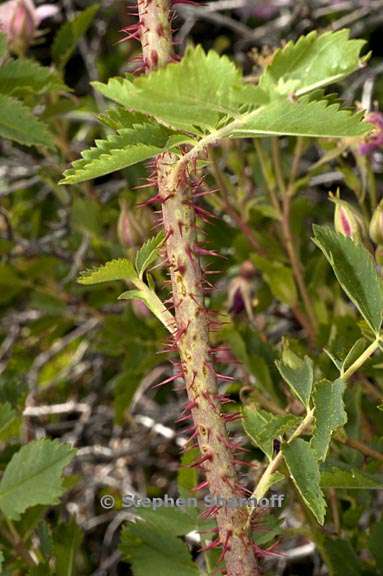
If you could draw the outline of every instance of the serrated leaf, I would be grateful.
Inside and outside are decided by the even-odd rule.
[[[311,359],[306,355],[303,360],[296,355],[293,351],[289,350],[283,353],[281,361],[276,361],[276,365],[283,379],[285,380],[296,397],[308,408],[312,389],[314,376],[313,371],[313,364]]]
[[[356,468],[344,464],[340,465],[325,464],[321,466],[320,472],[321,476],[320,484],[322,488],[333,488],[349,490],[350,489],[365,489],[369,490],[374,489],[383,489],[383,479],[364,472]]]
[[[134,80],[113,77],[107,84],[93,83],[96,89],[108,98],[113,100],[130,110],[155,117],[159,121],[174,128],[194,132],[207,129],[214,129],[223,117],[234,117],[240,110],[240,91],[250,91],[253,105],[257,105],[257,90],[253,87],[242,84],[241,74],[226,56],[220,56],[212,50],[206,54],[201,47],[195,48],[189,48],[180,63],[171,64],[146,76],[139,77]]]
[[[323,525],[325,516],[326,504],[323,494],[320,487],[320,473],[318,463],[314,452],[308,442],[298,437],[289,444],[282,446],[283,456],[292,479],[297,489],[305,503],[320,524]]]
[[[346,385],[343,380],[338,379],[333,382],[323,380],[316,385],[313,396],[315,424],[313,434],[311,441],[311,446],[315,452],[318,459],[324,461],[326,457],[331,439],[332,433],[338,428],[347,423],[347,415],[344,407],[343,396]]]
[[[120,129],[117,134],[109,136],[106,140],[96,140],[96,146],[82,152],[82,159],[76,160],[69,169],[64,172],[64,178],[59,184],[69,184],[78,183],[114,172],[148,159],[168,149],[167,144],[171,133],[164,127],[148,124],[144,124],[130,129]]]
[[[118,280],[130,280],[138,278],[133,265],[127,258],[121,258],[112,260],[101,266],[92,270],[82,272],[78,279],[79,284],[89,285]]]
[[[186,513],[178,509],[169,508],[155,511],[148,509],[139,511],[145,516],[145,521],[139,521],[134,524],[129,524],[122,532],[120,548],[124,557],[130,562],[135,576],[174,576],[180,574],[184,576],[199,576],[199,571],[197,565],[193,563],[186,544],[177,537],[178,534],[186,534],[185,529],[190,528]]]
[[[342,138],[349,137],[361,137],[371,132],[371,125],[362,121],[363,113],[354,114],[347,110],[341,110],[337,104],[328,105],[327,101],[311,101],[306,97],[295,102],[281,98],[257,109],[256,111],[244,115],[239,123],[234,123],[230,136],[239,138],[246,137],[273,136],[284,135],[310,137]]]
[[[24,58],[19,58],[8,61],[0,67],[0,92],[4,94],[15,95],[22,95],[30,93],[36,95],[48,92],[68,91],[69,90],[55,72],[33,60]]]
[[[75,563],[76,559],[76,555],[81,543],[83,536],[82,531],[73,519],[71,522],[59,525],[55,532],[55,539],[54,548],[56,576],[74,576],[76,573],[76,567]]]
[[[77,44],[81,38],[86,32],[91,24],[100,6],[99,4],[93,4],[77,15],[71,20],[63,24],[57,33],[54,39],[52,49],[52,58],[59,67],[64,67],[76,48]]]
[[[121,107],[116,107],[101,113],[97,116],[100,121],[114,130],[118,130],[126,128],[131,128],[135,125],[139,125],[147,123],[147,118],[142,114],[131,112]]]
[[[163,232],[160,232],[155,236],[146,241],[143,245],[138,251],[136,255],[135,262],[135,267],[140,279],[142,279],[143,275],[148,268],[156,261],[159,255],[159,249],[163,243],[165,237]]]
[[[243,417],[243,426],[246,433],[252,442],[265,453],[267,457],[271,460],[274,452],[274,440],[291,429],[296,427],[300,423],[300,418],[292,415],[276,416],[264,410],[246,407],[242,411]]]
[[[48,148],[54,148],[55,146],[51,135],[45,124],[33,115],[32,111],[18,100],[12,97],[6,95],[0,94],[0,107],[1,111],[0,120],[0,136],[17,142],[27,146],[45,146]]]
[[[262,89],[270,93],[285,94],[293,93],[300,95],[338,81],[359,68],[361,64],[360,52],[366,41],[362,40],[349,39],[349,30],[344,29],[334,32],[330,31],[320,35],[314,31],[305,36],[301,36],[296,43],[291,42],[276,52],[271,62],[262,75],[259,82]]]
[[[382,322],[383,300],[383,292],[381,282],[376,270],[374,262],[370,253],[365,247],[342,235],[337,233],[328,226],[320,226],[314,225],[314,242],[323,252],[333,269],[339,283],[348,296],[358,309],[373,331],[378,335]]]
[[[23,447],[12,457],[5,470],[0,483],[0,508],[8,519],[17,520],[26,509],[39,504],[50,505],[57,504],[64,490],[61,477],[64,468],[71,460],[75,453],[71,446],[59,442],[55,440],[43,439],[33,441]]]

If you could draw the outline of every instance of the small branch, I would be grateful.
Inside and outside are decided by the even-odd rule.
[[[313,345],[316,338],[317,324],[313,306],[305,283],[303,266],[295,246],[290,224],[291,193],[292,187],[292,182],[287,189],[283,176],[282,165],[278,140],[275,137],[272,141],[272,153],[274,166],[278,185],[282,199],[281,228],[286,250],[290,261],[293,273],[303,301],[307,316],[308,321],[307,325],[308,329],[308,337]],[[297,169],[297,165],[299,160],[297,154],[295,154],[295,162],[293,163],[292,176]]]

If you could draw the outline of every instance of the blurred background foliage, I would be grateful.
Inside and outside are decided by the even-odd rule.
[[[126,0],[104,0],[98,4],[77,0],[62,0],[52,5],[41,20],[31,15],[28,1],[19,28],[7,27],[9,49],[50,69],[50,78],[39,86],[32,68],[21,89],[0,76],[0,90],[27,106],[47,125],[53,144],[31,146],[3,138],[0,145],[0,307],[0,400],[13,408],[12,422],[0,430],[3,447],[0,457],[2,467],[22,443],[45,436],[71,442],[79,449],[70,469],[68,491],[60,508],[33,507],[16,526],[22,536],[35,530],[41,546],[55,546],[58,565],[65,554],[65,538],[72,538],[74,550],[82,544],[73,573],[57,570],[57,574],[129,574],[128,566],[117,547],[120,528],[130,512],[102,510],[98,499],[106,492],[118,497],[131,491],[152,496],[175,492],[183,430],[175,422],[186,399],[181,386],[153,388],[160,380],[174,375],[164,330],[140,301],[116,302],[124,283],[90,287],[77,285],[78,272],[113,258],[132,255],[153,232],[156,220],[155,206],[139,207],[154,191],[144,187],[149,169],[142,165],[80,185],[60,188],[57,183],[68,164],[108,129],[94,119],[107,107],[102,96],[94,93],[89,82],[136,70],[140,47],[122,31],[135,21]],[[327,197],[339,187],[340,198],[355,207],[366,229],[382,193],[383,143],[378,135],[363,148],[345,143],[301,141],[298,157],[295,140],[284,138],[280,143],[280,169],[294,188],[289,209],[290,230],[301,265],[305,291],[313,309],[307,310],[285,246],[287,236],[280,232],[273,195],[278,184],[274,153],[269,142],[229,142],[212,152],[211,163],[201,189],[217,189],[215,194],[205,195],[202,206],[217,218],[200,222],[208,244],[225,257],[205,260],[206,267],[216,272],[208,303],[225,321],[211,339],[231,347],[217,359],[234,381],[224,387],[237,403],[242,398],[266,408],[287,408],[298,415],[300,409],[283,384],[273,362],[282,348],[319,355],[319,367],[329,379],[337,375],[324,347],[341,359],[363,331],[353,307],[345,300],[319,250],[309,241],[312,223],[332,223],[335,206]],[[365,38],[370,64],[337,88],[343,99],[378,113],[383,98],[382,49],[383,3],[379,0],[252,1],[218,0],[214,2],[175,5],[174,29],[177,49],[181,54],[188,43],[198,43],[230,56],[254,82],[275,47],[312,30],[350,28],[353,36]],[[347,393],[348,433],[355,445],[335,444],[334,459],[376,474],[382,466],[383,400],[382,355],[375,357]],[[383,502],[380,492],[340,491],[329,515],[329,532],[346,536],[344,547],[328,551],[329,557],[363,552],[367,566],[333,574],[374,574],[383,572],[382,554],[376,543],[383,533],[382,523],[377,524]],[[316,550],[307,545],[301,519],[293,498],[284,514],[292,539],[285,557],[266,560],[266,574],[326,574]],[[152,273],[159,292],[166,299],[166,268],[158,265]],[[375,458],[355,449],[359,441],[375,453]],[[0,22],[6,22],[5,3],[0,4]],[[365,231],[363,240],[372,251],[375,247]],[[256,469],[248,475],[253,484],[257,476]],[[383,132],[380,115],[375,124]],[[25,574],[22,569],[3,573]],[[255,447],[251,456],[261,458]]]

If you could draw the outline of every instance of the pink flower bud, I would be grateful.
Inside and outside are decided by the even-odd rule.
[[[55,6],[49,4],[40,6],[36,8],[31,0],[10,0],[0,5],[0,30],[7,36],[9,49],[17,53],[24,53],[33,40],[40,22],[44,19],[57,13],[59,9]]]
[[[134,313],[138,318],[146,318],[150,316],[151,314],[145,303],[141,300],[139,299],[135,299],[131,301],[131,302]]]
[[[357,209],[347,202],[335,197],[331,197],[331,200],[335,203],[334,224],[335,230],[347,237],[351,238],[355,241],[361,241],[365,234],[365,226],[362,218]]]
[[[125,199],[120,200],[121,209],[117,226],[117,232],[120,243],[125,247],[134,247],[139,245],[146,239],[153,224],[152,212],[147,208],[141,207],[138,211],[136,207],[131,207]]]
[[[371,219],[369,227],[369,234],[371,239],[375,244],[379,245],[383,245],[383,202],[382,200],[375,210]]]
[[[359,153],[363,155],[369,155],[373,153],[378,150],[383,148],[383,114],[380,112],[373,112],[368,114],[366,118],[367,121],[374,125],[375,129],[372,135],[367,137],[363,143],[359,147]]]
[[[247,314],[251,319],[253,315],[252,306],[252,293],[253,289],[252,282],[256,272],[253,264],[249,261],[245,261],[240,268],[239,275],[232,279],[229,286],[228,302],[229,306],[229,310],[233,315],[237,315],[246,310]]]

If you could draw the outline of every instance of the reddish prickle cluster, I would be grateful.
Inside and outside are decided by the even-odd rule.
[[[227,432],[226,423],[236,421],[240,416],[236,413],[223,413],[222,405],[230,402],[219,391],[219,382],[231,380],[224,374],[217,375],[212,363],[215,356],[209,348],[209,331],[217,325],[217,319],[206,310],[204,300],[205,291],[213,286],[204,279],[200,262],[200,256],[218,256],[215,251],[201,247],[197,239],[201,233],[197,227],[197,217],[208,221],[211,216],[198,200],[206,193],[201,181],[196,178],[196,164],[185,169],[178,169],[178,157],[170,153],[165,153],[156,158],[157,173],[151,173],[149,184],[159,191],[150,202],[158,201],[161,206],[161,224],[165,233],[166,265],[170,272],[170,283],[172,294],[172,302],[177,329],[173,332],[168,351],[177,350],[181,362],[173,363],[174,373],[167,382],[177,380],[182,374],[188,398],[185,408],[179,419],[181,423],[191,418],[192,423],[187,432],[192,434],[186,445],[197,442],[200,455],[190,466],[200,468],[206,477],[197,488],[202,490],[208,487],[212,496],[226,500],[244,493],[237,477],[236,465],[242,466],[244,462],[233,457],[233,446]],[[248,513],[245,508],[234,509],[223,504],[211,507],[203,513],[205,517],[217,517],[218,539],[222,548],[221,559],[225,561],[229,576],[257,576],[257,566],[251,537],[247,525]],[[164,65],[173,59],[170,7],[178,2],[167,0],[138,0],[137,5],[140,24],[138,29],[129,29],[129,33],[140,37],[145,69],[151,70]]]

